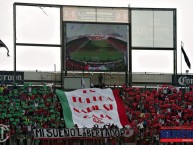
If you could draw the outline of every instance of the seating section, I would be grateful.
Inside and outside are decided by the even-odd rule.
[[[60,119],[62,119],[61,106],[56,95],[52,93],[52,89],[44,85],[45,86],[39,87],[35,87],[27,85],[25,85],[21,87],[17,86],[12,87],[14,88],[8,88],[1,86],[0,89],[0,124],[9,125],[13,134],[22,133],[20,134],[25,134],[30,131],[34,128],[53,128],[64,127],[64,121]]]
[[[154,89],[150,89],[128,88],[124,88],[120,91],[120,95],[125,105],[127,116],[129,121],[130,127],[134,129],[136,134],[136,139],[152,138],[156,136],[155,135],[159,136],[159,131],[160,127],[165,126],[193,126],[193,110],[192,106],[193,96],[193,86],[191,86],[186,90],[180,88],[176,88],[172,86],[163,85],[162,87]]]
[[[193,99],[193,86],[191,86],[186,90],[181,90],[181,88],[176,88],[172,86],[163,85],[162,87],[154,89],[127,88],[123,86],[124,87],[119,88],[113,87],[120,90],[120,96],[124,103],[127,117],[129,122],[128,126],[135,130],[136,137],[141,138],[148,137],[152,137],[157,134],[159,136],[159,130],[161,126],[193,126],[193,109],[192,105]],[[43,86],[34,86],[27,84],[23,86],[19,86],[15,85],[10,88],[3,86],[0,87],[0,124],[8,125],[10,127],[12,135],[17,134],[26,134],[32,131],[33,128],[64,128],[65,126],[64,119],[62,113],[62,108],[57,96],[53,91],[53,89],[45,85]]]
[[[121,51],[123,53],[127,52],[127,43],[121,40],[111,37],[110,37],[107,39],[109,43],[110,44],[115,48],[119,49],[119,51]]]

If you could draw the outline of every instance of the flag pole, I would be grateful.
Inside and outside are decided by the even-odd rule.
[[[181,49],[180,47],[181,55],[181,76],[182,74],[182,46],[183,42],[181,40]],[[181,85],[181,89],[182,91],[182,87]]]
[[[182,52],[183,42],[181,40],[181,76],[182,74]]]

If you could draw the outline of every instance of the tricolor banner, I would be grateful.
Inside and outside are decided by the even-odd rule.
[[[92,88],[88,88],[86,89],[79,89],[74,91],[66,92],[60,90],[56,90],[56,94],[57,94],[61,103],[63,110],[64,117],[65,123],[67,128],[72,128],[76,125],[80,128],[85,128],[83,127],[91,128],[95,125],[97,125],[101,127],[108,124],[112,124],[116,125],[120,128],[128,124],[128,119],[127,121],[126,113],[123,102],[119,96],[119,90],[111,90],[110,88],[106,89]]]

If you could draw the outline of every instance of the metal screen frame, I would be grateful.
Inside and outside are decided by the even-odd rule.
[[[66,33],[64,27],[65,23],[68,22],[76,22],[74,21],[63,21],[63,9],[64,5],[43,4],[33,3],[19,3],[17,2],[13,4],[13,35],[14,55],[14,82],[16,82],[16,73],[17,69],[16,56],[16,46],[34,46],[55,47],[60,47],[61,57],[61,80],[60,78],[61,83],[61,87],[62,89],[64,84],[63,79],[64,75],[67,76],[67,70],[64,70],[64,63],[65,55],[64,57],[66,46],[65,38]],[[132,50],[162,50],[173,51],[173,74],[175,77],[175,85],[177,80],[176,78],[177,74],[177,20],[176,15],[177,17],[177,11],[176,9],[168,8],[137,8],[123,7],[124,9],[128,9],[128,23],[110,23],[108,22],[104,24],[127,24],[129,29],[127,50],[128,54],[128,59],[127,68],[125,72],[125,82],[126,86],[129,82],[129,86],[132,86],[133,82],[132,81]],[[60,44],[46,44],[26,43],[16,43],[16,7],[19,6],[35,6],[40,7],[38,6],[45,7],[52,7],[59,8],[60,10]],[[157,47],[157,48],[137,47],[132,47],[132,24],[131,20],[132,16],[132,10],[143,10],[172,11],[174,12],[173,18],[174,22],[173,29],[174,48],[161,48]],[[93,6],[73,6],[76,7],[91,7]],[[117,8],[115,7],[100,7],[103,8]],[[99,7],[93,7],[95,8],[101,8]],[[122,8],[120,7],[116,7],[120,9]],[[87,22],[81,22],[84,23],[89,23]]]
[[[177,72],[177,21],[176,15],[177,17],[177,10],[172,8],[130,8],[130,17],[131,21],[130,26],[129,37],[130,41],[129,39],[130,44],[129,51],[129,86],[132,86],[133,82],[132,81],[132,50],[160,50],[173,51],[173,74],[175,77],[174,82],[175,80],[174,84],[177,84],[177,78],[176,80]],[[173,11],[173,48],[161,47],[132,47],[132,10],[136,10],[157,11]]]

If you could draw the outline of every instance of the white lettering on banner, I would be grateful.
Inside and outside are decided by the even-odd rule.
[[[180,78],[179,76],[178,83],[183,86],[188,85],[192,85],[193,83],[193,79],[189,78],[186,76],[181,76]]]
[[[78,129],[73,128],[69,129],[65,128],[61,129],[34,129],[33,131],[34,135],[34,139],[44,139],[49,138],[49,139],[53,138],[57,138],[59,139],[77,137],[75,138],[88,137],[90,138],[95,137],[127,137],[127,138],[132,136],[134,134],[134,130],[132,129],[97,129],[93,129],[87,128],[83,129],[77,128]]]
[[[98,124],[100,128],[101,127],[106,124],[114,124],[118,126],[120,128],[122,128],[119,117],[117,106],[114,96],[114,95],[111,89],[100,89],[96,88],[92,89],[88,88],[89,89],[81,89],[69,92],[65,92],[66,96],[67,96],[68,102],[72,112],[72,116],[74,124],[77,124],[79,128],[83,128],[85,126],[88,128],[92,128],[94,124]]]
[[[12,71],[0,71],[0,82],[3,83],[7,84],[8,83],[12,83],[14,80],[14,72]],[[16,72],[15,77],[17,78],[15,78],[17,82],[18,80],[18,83],[20,83],[24,81],[24,72]]]
[[[14,75],[4,75],[3,78],[4,76],[4,81],[7,80],[9,81],[13,81],[14,79]],[[16,80],[22,80],[22,76],[20,75],[16,75]]]
[[[4,80],[13,81],[14,79],[14,75],[4,75]],[[17,75],[16,78],[16,80],[22,80],[22,76],[21,75]]]

